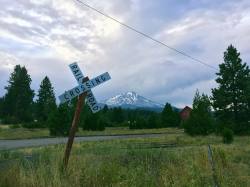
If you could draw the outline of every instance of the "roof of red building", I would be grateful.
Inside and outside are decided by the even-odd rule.
[[[191,111],[193,109],[188,106],[186,106],[181,110],[180,114],[181,113],[185,111]]]

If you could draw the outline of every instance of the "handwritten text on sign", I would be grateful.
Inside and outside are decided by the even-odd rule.
[[[111,79],[111,78],[108,72],[105,73],[100,75],[95,78],[92,79],[70,90],[65,92],[65,93],[59,96],[59,99],[61,103],[65,103],[65,102],[69,101],[75,97],[76,97],[83,93],[84,92],[88,91],[93,88]]]

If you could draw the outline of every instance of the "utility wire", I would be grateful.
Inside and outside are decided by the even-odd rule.
[[[142,32],[120,21],[115,18],[112,17],[105,13],[104,13],[97,9],[93,7],[88,4],[83,2],[80,0],[74,0],[81,4],[90,9],[112,20],[129,29],[157,43],[163,46],[168,48],[169,49],[178,53],[194,61],[208,67],[217,71],[218,69],[215,67],[200,60],[182,51],[170,46],[163,42],[154,38],[149,35]]]

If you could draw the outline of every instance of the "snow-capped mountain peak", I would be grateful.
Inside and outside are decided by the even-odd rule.
[[[150,100],[145,98],[146,97],[141,96],[134,92],[130,91],[122,94],[117,95],[111,98],[104,101],[104,103],[108,105],[108,106],[115,107],[132,108],[161,108],[165,107],[163,105]]]

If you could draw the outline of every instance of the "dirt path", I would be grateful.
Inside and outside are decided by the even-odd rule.
[[[40,139],[36,139],[16,140],[0,140],[0,150],[4,150],[13,149],[30,147],[43,146],[59,144],[63,144],[67,142],[67,138],[41,138]],[[138,138],[143,138],[158,137],[163,135],[165,134],[142,134],[138,135],[119,135],[99,136],[95,136],[77,137],[75,138],[75,142],[94,141],[100,141],[117,139],[121,139]]]

